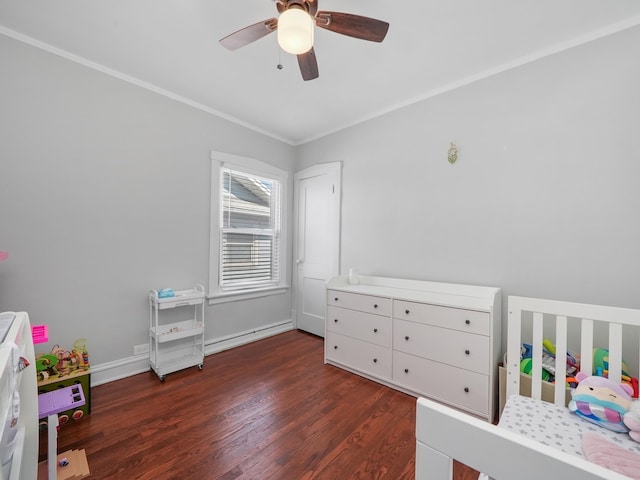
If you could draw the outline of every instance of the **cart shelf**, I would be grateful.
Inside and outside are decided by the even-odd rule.
[[[202,334],[204,330],[203,324],[201,322],[192,320],[187,320],[185,321],[177,322],[164,325],[159,325],[157,328],[153,326],[150,330],[151,337],[156,338],[157,336],[158,343],[162,343]]]

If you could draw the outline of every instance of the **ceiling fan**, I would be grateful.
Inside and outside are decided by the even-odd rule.
[[[318,11],[318,0],[274,0],[279,14],[279,18],[271,18],[243,28],[223,38],[219,41],[221,45],[230,50],[235,50],[278,30],[278,42],[285,51],[297,55],[298,62],[304,81],[316,79],[319,75],[315,53],[313,47],[313,25],[338,33],[360,39],[376,42],[382,42],[385,37],[389,27],[389,23],[375,19],[346,13],[326,11]]]

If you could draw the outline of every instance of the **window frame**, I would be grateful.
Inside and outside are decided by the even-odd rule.
[[[210,222],[210,239],[209,292],[208,296],[209,304],[213,304],[255,298],[282,293],[288,291],[287,278],[287,252],[288,232],[287,227],[288,183],[289,173],[257,159],[230,154],[222,152],[211,151],[211,183]],[[262,285],[251,288],[236,289],[230,290],[221,288],[220,281],[221,242],[222,234],[220,221],[222,188],[221,175],[223,167],[233,170],[263,178],[276,180],[280,183],[279,194],[280,221],[278,257],[279,283],[271,285]]]

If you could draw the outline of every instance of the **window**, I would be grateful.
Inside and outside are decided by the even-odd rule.
[[[258,286],[279,284],[278,253],[280,231],[279,212],[280,204],[279,197],[280,183],[276,180],[261,177],[223,167],[221,171],[220,202],[221,206],[220,225],[220,286],[222,290],[252,288]]]
[[[212,152],[212,199],[210,297],[219,301],[241,298],[284,288],[284,270],[285,245],[283,205],[286,185],[286,173],[270,165],[251,159]]]

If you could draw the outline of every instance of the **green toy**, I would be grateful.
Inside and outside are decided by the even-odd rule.
[[[609,369],[609,351],[606,349],[597,347],[599,348],[594,348],[593,355],[593,375],[604,376]],[[622,374],[629,377],[629,369],[626,363],[622,360],[621,370],[622,368]]]
[[[520,365],[520,371],[526,374],[531,376],[532,368],[532,358],[522,358]],[[543,368],[542,371],[541,380],[550,381],[551,375],[548,371]]]
[[[42,354],[37,357],[36,362],[36,369],[39,380],[44,380],[50,376],[54,375],[58,375],[58,371],[56,367],[59,358],[55,355],[49,354]]]

